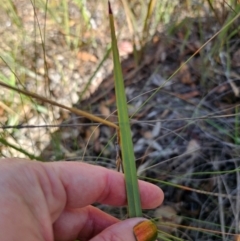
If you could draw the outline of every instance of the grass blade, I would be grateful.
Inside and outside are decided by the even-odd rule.
[[[129,217],[141,217],[142,215],[138,185],[134,154],[133,151],[133,146],[131,134],[129,118],[128,115],[127,102],[125,94],[124,84],[121,66],[120,64],[116,38],[115,33],[114,22],[111,7],[109,1],[109,17],[111,32],[112,46],[114,66],[114,75],[116,98],[117,104],[119,125],[120,131],[120,143],[122,155],[126,186],[127,195],[128,203],[128,207]]]
[[[107,120],[99,117],[87,112],[73,107],[69,107],[52,100],[45,97],[43,97],[35,93],[25,90],[14,87],[5,83],[0,80],[0,86],[1,86],[8,89],[13,90],[19,93],[23,94],[27,96],[50,104],[54,106],[57,106],[66,110],[70,111],[70,112],[80,116],[83,116],[90,120],[101,123],[110,127],[114,127],[117,131],[119,127],[115,124],[114,123]]]
[[[31,159],[33,160],[37,160],[42,161],[42,159],[36,156],[35,155],[28,152],[22,148],[17,147],[16,145],[12,144],[11,143],[7,141],[3,138],[0,137],[0,143],[5,146],[9,147],[16,150],[25,155]]]

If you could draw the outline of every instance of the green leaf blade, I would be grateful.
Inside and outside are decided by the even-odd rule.
[[[130,125],[128,114],[127,101],[125,93],[124,82],[122,72],[117,45],[117,42],[115,34],[114,22],[111,7],[109,2],[109,16],[111,32],[112,46],[113,57],[114,67],[114,78],[115,84],[116,100],[117,104],[120,133],[121,138],[120,139],[121,148],[125,179],[126,185],[128,204],[129,217],[141,217],[142,215],[141,203],[140,198],[135,161]]]

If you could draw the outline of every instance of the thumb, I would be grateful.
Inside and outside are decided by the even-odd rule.
[[[157,237],[157,227],[150,221],[146,219],[140,218],[132,218],[117,223],[111,226],[104,230],[92,239],[89,241],[142,241],[155,241]]]

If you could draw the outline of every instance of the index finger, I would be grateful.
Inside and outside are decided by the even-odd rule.
[[[57,175],[65,190],[66,196],[66,207],[73,208],[79,208],[97,202],[117,206],[126,205],[127,201],[124,178],[124,175],[115,171],[101,167],[79,162],[59,162],[55,163],[46,163],[56,175]],[[139,181],[139,188],[142,208],[147,209],[154,208],[160,205],[163,199],[163,193],[160,188],[152,184],[143,181]]]

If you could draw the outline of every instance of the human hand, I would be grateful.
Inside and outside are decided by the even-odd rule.
[[[72,241],[76,239],[96,241],[134,241],[133,228],[138,222],[145,220],[141,218],[137,218],[121,221],[111,216],[92,206],[92,203],[97,202],[117,206],[126,205],[126,194],[123,174],[97,166],[93,166],[82,162],[54,162],[44,163],[15,158],[9,158],[0,160],[0,203],[1,207],[0,214],[0,228],[1,240],[8,241],[18,240],[31,241]],[[163,192],[156,186],[139,180],[139,185],[142,207],[143,209],[154,208],[161,204],[163,197]]]

